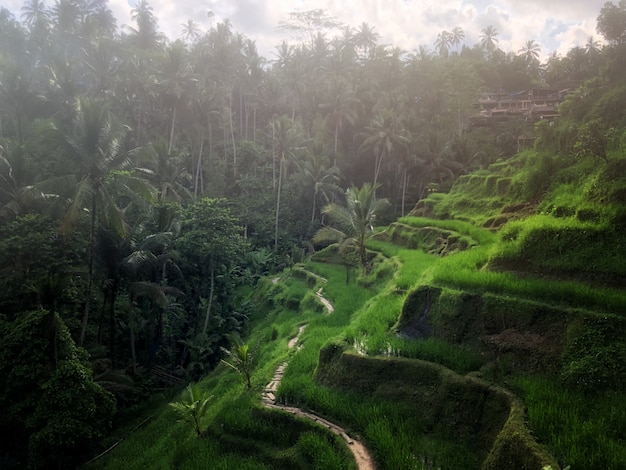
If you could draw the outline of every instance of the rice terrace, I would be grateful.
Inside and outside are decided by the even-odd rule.
[[[393,2],[376,10],[388,23],[349,25],[339,5],[275,13],[275,2],[255,2],[242,17],[240,0],[229,2],[234,21],[224,18],[222,2],[183,23],[180,38],[162,32],[190,6],[183,0],[168,10],[160,3],[69,0],[10,2],[0,8],[0,429],[0,469],[425,470],[622,470],[626,462],[626,2],[600,2],[590,18],[591,2],[553,2],[537,8],[536,20],[548,12],[551,38],[523,39],[508,15],[527,18],[526,6],[505,1],[482,9],[470,0],[443,7],[432,2]],[[405,50],[403,30],[411,19],[415,35],[430,43]],[[266,58],[257,47],[269,37],[283,37]],[[358,2],[354,22],[373,10]],[[275,21],[272,36],[261,34],[270,15]],[[235,29],[241,23],[259,34],[250,38]],[[584,10],[580,25],[571,18]]]

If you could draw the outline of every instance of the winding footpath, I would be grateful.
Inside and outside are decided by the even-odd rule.
[[[276,392],[282,380],[283,375],[288,363],[284,361],[277,369],[274,375],[262,394],[262,403],[267,408],[283,410],[297,416],[309,419],[318,423],[325,427],[335,434],[341,436],[345,441],[353,454],[359,470],[375,470],[374,462],[367,448],[359,441],[350,437],[343,428],[321,417],[298,408],[276,403]],[[289,341],[288,346],[291,350],[296,346],[300,337],[307,325],[300,325],[297,335]],[[330,302],[322,296],[321,287],[316,294],[329,313],[333,313],[334,309]],[[275,284],[279,279],[272,279]]]

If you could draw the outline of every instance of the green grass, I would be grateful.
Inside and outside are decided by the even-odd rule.
[[[346,284],[345,267],[320,263],[308,263],[307,267],[328,280],[323,289],[324,295],[331,300],[335,308],[334,314],[312,319],[302,338],[303,348],[291,358],[279,392],[280,401],[310,408],[345,426],[352,432],[364,437],[367,445],[372,449],[383,468],[422,468],[422,464],[432,464],[441,465],[445,468],[457,468],[462,461],[465,468],[478,468],[476,452],[465,444],[450,444],[449,436],[437,436],[425,431],[425,423],[417,421],[396,402],[385,403],[379,398],[369,398],[317,385],[312,379],[318,362],[320,349],[333,338],[354,343],[359,338],[367,338],[368,353],[385,355],[391,341],[399,340],[390,331],[396,321],[406,294],[392,286],[377,293],[357,283]],[[414,283],[412,276],[420,276],[437,258],[418,251],[401,249],[395,252],[398,262],[394,279],[407,288]],[[405,342],[400,344],[407,349],[407,355],[417,355]],[[384,250],[388,255],[394,248],[387,243]],[[419,259],[420,263],[404,263]],[[383,247],[380,242],[376,242],[376,247]],[[405,266],[411,266],[404,273]]]
[[[398,337],[393,331],[409,292],[420,285],[433,284],[471,291],[611,311],[626,311],[625,295],[608,289],[586,289],[581,284],[520,277],[486,270],[498,238],[491,233],[466,222],[403,218],[403,223],[454,230],[479,242],[480,247],[442,259],[418,250],[411,250],[377,240],[369,241],[368,248],[379,252],[375,268],[365,277],[357,267],[346,276],[346,266],[311,261],[293,270],[276,284],[264,278],[252,295],[259,309],[253,316],[249,343],[260,344],[260,361],[252,376],[253,390],[247,391],[242,377],[221,365],[202,382],[207,395],[214,396],[204,422],[208,436],[198,439],[166,409],[157,412],[150,423],[127,438],[113,452],[92,466],[100,468],[204,468],[209,460],[212,468],[286,468],[352,469],[355,465],[344,444],[332,435],[307,422],[259,406],[259,395],[281,362],[290,361],[277,397],[285,403],[310,409],[347,428],[349,434],[360,437],[373,452],[380,468],[479,468],[480,452],[473,445],[418,417],[404,404],[378,396],[374,397],[319,385],[314,379],[321,349],[331,341],[347,344],[364,354],[413,358],[436,362],[462,374],[481,368],[481,357],[467,348],[431,338],[417,341]],[[603,395],[591,413],[583,414],[584,398],[549,381],[527,378],[515,383],[527,401],[529,418],[536,433],[557,455],[574,468],[616,468],[617,458],[624,457],[624,446],[616,436],[624,435],[625,409],[613,395]],[[313,292],[320,288],[336,309],[329,316],[319,306]],[[306,322],[297,350],[289,350],[287,343]],[[566,403],[574,403],[576,412],[567,412]]]
[[[466,347],[459,345],[455,345],[435,338],[431,338],[420,340],[409,340],[395,337],[389,341],[389,348],[391,355],[424,360],[440,364],[460,374],[466,374],[472,371],[476,371],[483,365],[483,361],[479,354]]]
[[[526,264],[532,270],[548,273],[561,273],[563,278],[574,274],[589,273],[587,277],[600,275],[626,277],[626,268],[622,260],[626,257],[626,248],[622,242],[623,235],[606,224],[598,224],[594,222],[582,222],[575,217],[566,217],[558,218],[546,215],[536,215],[521,221],[510,222],[502,230],[500,234],[501,241],[492,253],[492,262],[509,266],[519,265],[522,270]]]
[[[436,219],[406,216],[398,219],[398,222],[415,227],[421,228],[431,226],[447,230],[451,230],[470,237],[481,245],[488,245],[494,242],[497,238],[495,234],[488,230],[477,226],[471,223],[454,219]]]
[[[626,435],[626,404],[621,393],[610,392],[589,396],[565,388],[555,379],[535,377],[519,377],[514,381],[528,408],[528,416],[530,425],[538,439],[550,448],[558,459],[573,470],[600,469],[614,470],[623,469],[626,461],[626,447],[623,440]]]
[[[432,271],[432,282],[438,285],[447,286],[476,293],[483,293],[488,292],[501,295],[517,297],[557,305],[574,308],[581,308],[622,315],[626,310],[626,295],[622,290],[606,288],[600,288],[579,282],[552,280],[539,277],[521,277],[512,273],[490,271],[483,268],[488,264],[490,252],[486,249],[476,249],[441,260]]]

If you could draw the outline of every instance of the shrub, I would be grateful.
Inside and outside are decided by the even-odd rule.
[[[31,468],[73,468],[94,451],[98,440],[106,435],[110,429],[115,405],[114,397],[94,382],[85,351],[75,345],[66,326],[58,315],[42,310],[20,314],[15,321],[9,322],[0,319],[0,414],[4,417],[0,422],[0,434],[13,437],[0,442],[0,451],[25,466],[27,460]]]
[[[593,393],[604,390],[622,390],[626,384],[626,371],[624,367],[626,360],[626,344],[623,339],[616,331],[616,320],[601,318],[593,322],[589,321],[585,322],[584,331],[568,344],[561,373],[561,379],[567,386],[585,393]]]

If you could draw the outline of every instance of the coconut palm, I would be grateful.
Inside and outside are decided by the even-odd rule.
[[[458,26],[457,26],[452,29],[452,30],[450,34],[451,39],[451,43],[457,50],[458,52],[459,47],[465,38],[465,36],[464,32],[462,28]]]
[[[192,42],[196,40],[199,36],[199,28],[197,23],[193,19],[188,19],[186,23],[181,24],[182,28],[182,33],[184,40],[188,42]]]
[[[171,122],[169,132],[168,155],[171,156],[175,137],[175,130],[177,122],[177,114],[180,104],[182,103],[192,87],[196,82],[189,67],[186,49],[182,42],[177,41],[167,49],[157,77],[157,88],[161,95],[164,102],[171,110]]]
[[[301,145],[304,141],[303,133],[299,125],[283,115],[274,120],[272,124],[273,145],[274,149],[273,160],[279,159],[279,172],[277,184],[276,199],[275,223],[274,246],[276,250],[278,247],[278,233],[282,186],[288,170],[289,157],[293,155],[294,150]]]
[[[184,163],[184,154],[178,154],[170,155],[168,145],[165,139],[161,138],[145,148],[142,154],[145,159],[141,167],[135,168],[135,172],[143,178],[150,182],[159,192],[158,199],[162,202],[169,201],[181,203],[192,200],[193,196],[188,188],[191,187],[192,176],[187,169]]]
[[[593,37],[594,36],[589,36],[585,45],[585,49],[587,53],[587,54],[591,55],[592,54],[596,54],[600,51],[601,45],[602,44]]]
[[[327,112],[326,117],[327,121],[333,129],[334,137],[334,144],[335,166],[338,147],[339,134],[346,124],[353,125],[358,116],[357,107],[360,104],[353,91],[344,80],[338,78],[334,78],[331,83],[331,87],[324,102],[319,104],[319,107]]]
[[[67,203],[61,226],[65,232],[70,231],[77,220],[84,214],[88,214],[90,219],[90,229],[87,259],[88,270],[86,300],[79,341],[79,345],[83,345],[89,316],[90,302],[93,277],[93,260],[96,226],[98,220],[105,226],[118,232],[121,236],[125,236],[127,228],[122,210],[118,207],[110,190],[111,185],[116,183],[120,189],[152,200],[155,192],[145,181],[128,174],[114,173],[115,170],[130,168],[131,163],[128,152],[122,151],[122,144],[125,128],[117,123],[106,105],[94,100],[79,100],[76,105],[71,131],[67,132],[53,124],[47,133],[48,143],[64,156],[65,161],[71,162],[69,166],[71,173],[42,183],[41,187],[66,188],[59,193],[58,203]]]
[[[363,269],[367,270],[368,262],[366,248],[366,242],[374,233],[374,226],[376,219],[389,204],[386,199],[377,199],[375,195],[378,185],[366,183],[360,188],[353,186],[346,191],[346,207],[336,203],[330,203],[323,208],[322,213],[330,219],[331,225],[323,227],[317,231],[313,238],[313,242],[338,242],[340,246],[340,251],[345,253],[353,248],[357,253]]]
[[[376,186],[382,165],[383,161],[399,149],[405,149],[409,142],[404,128],[395,113],[390,110],[386,110],[378,114],[372,121],[370,125],[365,128],[369,135],[365,139],[359,149],[372,149],[375,155],[375,168],[374,173],[373,186]]]
[[[137,23],[137,28],[127,27],[131,31],[130,40],[133,45],[141,49],[151,50],[156,49],[160,46],[163,36],[157,30],[157,21],[153,13],[153,9],[146,0],[140,0],[131,11],[131,17]]]
[[[244,343],[238,335],[227,335],[231,344],[231,349],[226,349],[222,348],[223,352],[228,356],[229,360],[221,360],[222,363],[244,375],[246,379],[247,388],[251,390],[251,375],[254,368],[257,357],[258,344],[254,349],[251,348],[249,343]]]
[[[305,189],[312,190],[312,204],[311,221],[313,222],[315,218],[318,197],[321,195],[328,204],[330,200],[329,196],[340,188],[337,185],[339,181],[339,169],[335,166],[331,166],[327,153],[318,145],[314,145],[308,150],[304,159],[296,161],[296,165],[298,169],[295,178]]]
[[[354,36],[354,40],[356,47],[358,47],[361,52],[362,50],[362,58],[365,59],[369,56],[369,52],[376,47],[377,40],[380,38],[380,35],[374,31],[374,28],[364,21],[357,29]]]
[[[179,415],[182,421],[191,424],[197,436],[201,436],[202,433],[200,421],[206,413],[209,404],[213,396],[205,397],[202,393],[199,384],[192,384],[190,383],[181,395],[183,401],[170,403],[170,405]]]
[[[494,26],[490,25],[482,29],[480,37],[481,40],[480,45],[484,49],[490,54],[496,49],[496,46],[499,41],[496,36],[498,36],[498,32]]]
[[[31,30],[39,25],[44,25],[50,20],[50,13],[46,10],[44,2],[39,0],[27,0],[21,8],[22,13],[21,17]]]
[[[533,40],[528,40],[522,48],[518,50],[518,53],[522,55],[526,62],[528,67],[532,67],[538,60],[541,49],[539,45]]]
[[[434,46],[438,49],[439,53],[442,57],[448,57],[449,50],[453,40],[452,34],[447,31],[443,31],[438,34],[437,38],[434,43]]]

